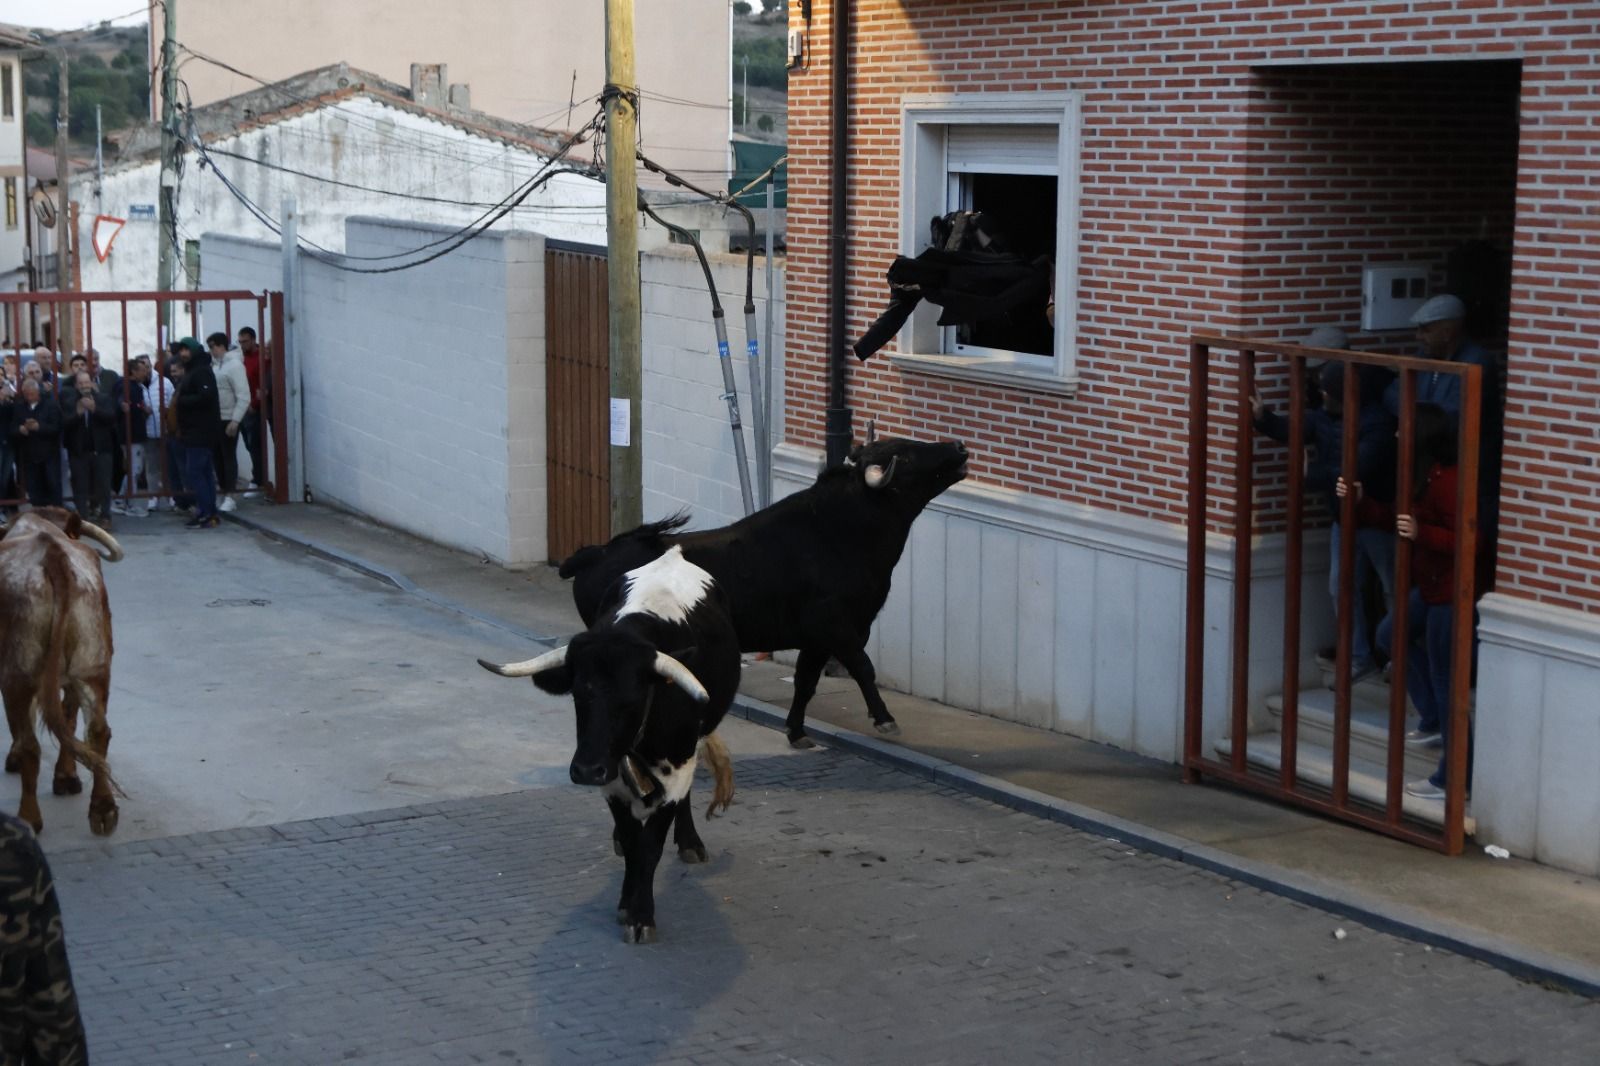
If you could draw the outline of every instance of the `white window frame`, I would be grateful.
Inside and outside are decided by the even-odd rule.
[[[929,246],[928,220],[951,210],[960,180],[947,167],[946,132],[950,126],[963,124],[1050,125],[1058,126],[1057,193],[1057,228],[1055,286],[1055,348],[1051,357],[973,348],[954,350],[953,330],[941,330],[936,323],[941,309],[926,303],[919,305],[891,351],[892,363],[907,372],[1010,385],[1024,389],[1071,394],[1077,389],[1077,307],[1080,205],[1081,92],[908,95],[902,102],[902,145],[901,254],[914,257]]]

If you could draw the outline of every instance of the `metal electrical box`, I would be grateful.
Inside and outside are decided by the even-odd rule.
[[[1396,330],[1410,328],[1410,316],[1428,299],[1429,267],[1418,264],[1394,264],[1364,267],[1362,293],[1362,329],[1366,331]]]

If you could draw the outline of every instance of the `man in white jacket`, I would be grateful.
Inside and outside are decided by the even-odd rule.
[[[251,395],[248,377],[240,354],[229,349],[230,340],[226,333],[218,332],[207,337],[217,385],[221,424],[215,461],[220,496],[219,510],[226,512],[237,508],[232,496],[238,477],[238,436],[241,423],[249,410]]]

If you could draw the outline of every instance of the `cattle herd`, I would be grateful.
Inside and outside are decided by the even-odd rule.
[[[563,647],[518,664],[479,663],[505,676],[528,676],[546,692],[573,695],[578,725],[577,748],[568,772],[573,783],[601,787],[614,821],[613,845],[626,864],[617,917],[629,943],[649,942],[655,935],[653,878],[670,826],[683,861],[704,862],[707,854],[693,823],[689,795],[698,752],[704,751],[717,785],[708,816],[732,799],[732,773],[725,749],[713,734],[737,694],[741,651],[798,650],[794,697],[785,725],[793,747],[812,746],[804,731],[805,709],[830,656],[842,664],[859,686],[876,730],[890,734],[899,730],[881,698],[865,646],[915,519],[932,499],[966,476],[967,452],[961,444],[883,440],[857,448],[843,465],[823,472],[812,486],[724,528],[683,533],[684,514],[620,534],[604,545],[582,548],[561,565],[587,630]]]
[[[561,565],[586,629],[564,646],[517,664],[480,664],[504,676],[529,677],[544,691],[573,696],[578,742],[568,772],[573,783],[601,788],[614,820],[613,845],[626,864],[618,913],[628,943],[648,942],[656,937],[653,879],[670,827],[682,861],[705,862],[708,854],[694,824],[689,795],[698,759],[703,755],[715,781],[708,817],[733,799],[733,774],[727,751],[714,733],[737,694],[741,652],[797,650],[794,697],[786,722],[790,744],[809,748],[804,713],[829,658],[839,661],[859,686],[875,729],[885,734],[899,731],[876,687],[874,668],[864,649],[915,519],[936,496],[966,476],[967,452],[962,444],[883,440],[856,447],[843,465],[824,471],[813,485],[727,527],[685,533],[685,514],[619,534],[606,544],[582,548]],[[22,778],[19,816],[39,832],[43,823],[36,793],[41,756],[36,723],[41,720],[61,746],[51,785],[57,795],[80,793],[79,762],[93,774],[88,823],[96,835],[110,834],[117,826],[116,786],[109,771],[107,707],[112,651],[111,617],[101,564],[122,559],[122,549],[107,532],[60,508],[38,508],[0,530],[0,681],[12,742],[4,767]],[[79,711],[86,719],[84,740],[76,738]]]

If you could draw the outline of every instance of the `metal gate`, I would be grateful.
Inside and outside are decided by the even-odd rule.
[[[103,364],[125,379],[136,355],[152,356],[159,367],[167,344],[183,334],[203,340],[209,331],[220,331],[233,338],[237,327],[248,326],[255,330],[262,358],[260,420],[255,447],[247,450],[253,471],[265,496],[277,503],[288,503],[287,405],[279,400],[288,395],[284,360],[278,357],[285,332],[284,296],[281,292],[234,290],[182,290],[165,292],[48,291],[0,293],[0,352],[6,379],[21,372],[36,344],[43,341],[63,368],[76,351],[99,348]],[[172,491],[160,475],[169,471],[169,435],[157,437],[156,458],[160,470],[147,473],[145,490],[132,481],[114,488],[113,495],[122,500],[159,497]],[[14,497],[6,496],[13,470],[0,470],[0,503],[15,507],[25,496],[22,473],[17,472]],[[134,470],[132,426],[122,419],[122,469]],[[57,322],[72,321],[73,351],[57,351]],[[170,402],[162,378],[150,386],[158,407]]]
[[[1304,371],[1307,360],[1334,360],[1345,364],[1341,468],[1346,479],[1357,481],[1358,367],[1380,366],[1396,373],[1399,384],[1396,500],[1413,499],[1414,402],[1419,374],[1452,375],[1461,379],[1452,646],[1454,664],[1471,663],[1477,529],[1477,482],[1482,396],[1481,369],[1468,364],[1251,341],[1218,335],[1196,335],[1191,342],[1187,603],[1186,607],[1184,768],[1189,782],[1210,777],[1454,856],[1463,848],[1470,666],[1453,669],[1447,748],[1448,769],[1442,828],[1419,824],[1402,810],[1407,639],[1394,640],[1382,804],[1364,803],[1351,793],[1351,669],[1354,536],[1341,537],[1332,782],[1324,789],[1299,778],[1297,771],[1301,646],[1301,577],[1305,503],[1300,462],[1287,461],[1281,496],[1256,478],[1251,396],[1266,376],[1257,372],[1263,356],[1288,388],[1289,456],[1298,456],[1306,442],[1304,419]],[[1251,767],[1247,758],[1252,557],[1258,523],[1273,502],[1284,505],[1285,591],[1283,616],[1258,620],[1283,632],[1281,748],[1277,773]],[[1216,523],[1233,534],[1232,662],[1218,665],[1229,674],[1227,712],[1229,746],[1226,761],[1204,755],[1204,723],[1207,533],[1213,521],[1208,497],[1231,503],[1231,515]],[[1393,631],[1405,635],[1412,555],[1409,541],[1397,539]],[[1355,497],[1348,496],[1337,519],[1345,529],[1355,529]],[[1214,482],[1231,477],[1230,493],[1215,491]]]
[[[604,542],[609,536],[610,509],[608,269],[604,254],[547,244],[545,257],[547,401],[548,545],[550,561],[560,561],[584,545]]]

